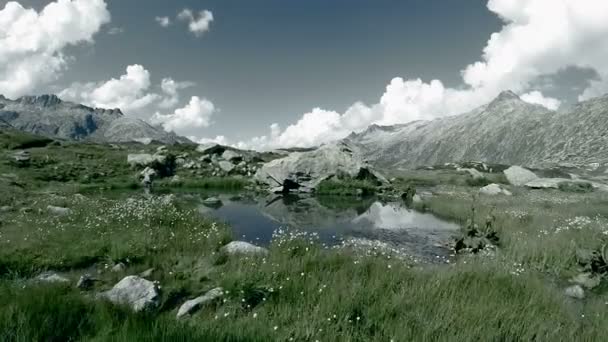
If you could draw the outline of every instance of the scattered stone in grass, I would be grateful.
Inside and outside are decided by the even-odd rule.
[[[583,287],[579,285],[574,285],[565,289],[565,295],[569,297],[577,299],[581,299],[581,300],[585,298],[585,293]]]
[[[571,281],[573,283],[581,286],[588,289],[592,289],[600,285],[601,281],[601,277],[597,275],[594,276],[592,273],[588,272],[584,273],[582,273],[572,278]]]
[[[223,296],[223,289],[218,287],[213,289],[209,291],[204,295],[191,300],[186,301],[179,309],[177,314],[177,318],[179,319],[185,316],[193,313],[206,305],[210,304],[214,302]]]
[[[127,305],[136,312],[138,312],[158,307],[160,294],[156,285],[152,282],[137,276],[127,276],[120,281],[109,291],[103,292],[98,295],[99,298],[106,299],[115,304],[122,305]]]
[[[54,215],[61,216],[66,216],[71,214],[72,212],[72,210],[68,208],[63,207],[53,206],[49,205],[48,207],[47,205],[47,211],[52,214]]]
[[[88,274],[83,274],[79,279],[76,285],[77,288],[83,290],[87,290],[94,286],[95,279],[93,278]]]
[[[262,247],[256,246],[250,243],[242,241],[233,241],[221,248],[221,251],[229,255],[265,255],[269,253],[267,249]]]
[[[150,268],[141,273],[140,276],[143,278],[149,278],[154,274],[155,270],[155,268]]]
[[[124,263],[120,262],[119,262],[112,267],[111,271],[117,273],[124,272],[125,268],[126,270],[126,265]]]
[[[43,282],[52,283],[68,283],[70,280],[54,272],[44,272],[36,277],[36,280]]]
[[[493,183],[479,189],[479,193],[481,194],[490,196],[501,195],[511,196],[513,194],[507,190],[502,188],[500,185]]]
[[[0,212],[10,212],[14,210],[14,208],[10,206],[3,206],[1,207],[0,208]]]

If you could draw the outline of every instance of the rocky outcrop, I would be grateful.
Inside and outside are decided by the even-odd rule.
[[[363,157],[357,148],[350,146],[345,143],[337,143],[324,145],[315,150],[307,152],[295,152],[283,158],[274,160],[262,166],[255,175],[256,181],[272,188],[279,187],[279,191],[286,192],[295,190],[306,192],[314,190],[322,181],[333,178],[369,179],[381,183],[388,183],[385,177],[373,169],[371,165],[364,161]]]

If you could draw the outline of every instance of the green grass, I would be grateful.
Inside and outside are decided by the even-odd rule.
[[[249,180],[243,177],[201,177],[199,178],[188,178],[177,182],[173,182],[169,179],[164,179],[155,183],[155,187],[161,188],[172,188],[195,189],[206,189],[229,190],[233,191],[236,190],[241,190],[251,183]]]

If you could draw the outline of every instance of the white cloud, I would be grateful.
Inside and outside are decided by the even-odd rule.
[[[173,107],[177,105],[179,101],[179,90],[185,89],[196,85],[192,82],[187,81],[183,82],[177,82],[170,78],[164,78],[161,82],[161,88],[163,92],[167,97],[164,98],[159,105],[162,108],[169,108]]]
[[[533,91],[528,93],[521,95],[521,99],[529,103],[536,104],[543,106],[551,110],[557,110],[561,104],[560,100],[554,98],[546,97],[539,91]]]
[[[120,27],[113,27],[108,30],[108,34],[112,35],[116,35],[124,33],[124,29]]]
[[[198,15],[198,18],[191,10],[186,8],[179,13],[177,17],[180,20],[188,22],[189,31],[195,34],[195,36],[199,37],[209,30],[211,22],[214,20],[213,14],[211,11],[205,10],[201,11]]]
[[[118,78],[113,78],[107,81],[84,83],[75,83],[58,94],[63,99],[101,108],[119,108],[129,114],[138,114],[156,101],[161,99],[160,95],[149,91],[151,84],[149,71],[142,66],[137,64],[126,67],[126,73]]]
[[[104,0],[58,0],[48,4],[39,12],[33,9],[26,9],[17,2],[9,1],[0,12],[0,92],[10,97],[17,97],[32,91],[38,86],[55,80],[67,66],[68,57],[63,54],[63,48],[85,42],[91,43],[95,34],[99,31],[102,26],[110,21],[110,15]]]
[[[162,27],[166,27],[165,28],[171,25],[171,20],[169,17],[165,16],[161,17],[155,17],[155,21]]]
[[[208,100],[197,96],[193,96],[185,107],[176,109],[173,114],[164,114],[156,113],[152,119],[153,124],[154,123],[162,124],[165,130],[175,132],[183,135],[194,134],[201,128],[208,127],[210,124],[211,117],[216,110],[214,104]]]
[[[608,92],[608,10],[608,1],[590,0],[488,0],[487,5],[489,10],[501,18],[504,24],[500,31],[492,34],[486,45],[480,60],[465,67],[462,73],[463,84],[457,88],[446,88],[440,80],[433,80],[427,83],[419,79],[394,78],[386,88],[378,103],[370,106],[357,103],[343,113],[317,108],[301,117],[298,121],[279,133],[254,138],[245,144],[261,149],[290,146],[310,146],[342,138],[352,130],[361,130],[372,123],[385,124],[405,123],[415,120],[428,119],[465,112],[490,101],[502,91],[509,89],[522,94],[525,100],[552,108],[558,108],[560,102],[530,89],[533,82],[542,76],[551,75],[569,67],[577,67],[595,70],[600,79],[592,81],[578,98],[582,100]]]

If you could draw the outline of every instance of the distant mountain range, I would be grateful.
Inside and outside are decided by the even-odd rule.
[[[450,162],[473,161],[535,167],[548,167],[557,165],[580,166],[595,166],[608,163],[608,95],[579,103],[567,111],[553,111],[540,106],[525,102],[512,92],[508,91],[502,93],[490,103],[467,113],[428,121],[419,121],[393,126],[371,126],[364,132],[352,134],[343,141],[359,147],[368,160],[380,167],[408,169],[423,166],[439,165]]]
[[[26,96],[13,100],[8,99],[0,94],[0,128],[11,127],[15,129],[31,133],[54,138],[109,143],[136,142],[144,142],[155,141],[166,144],[183,143],[189,143],[188,139],[166,132],[162,127],[154,126],[140,119],[125,116],[119,109],[105,109],[93,108],[71,102],[63,101],[54,95]]]

